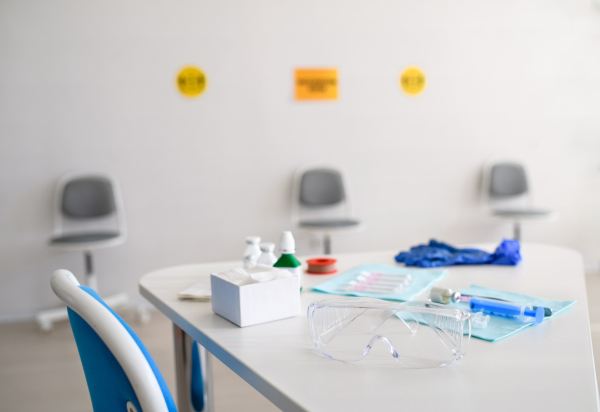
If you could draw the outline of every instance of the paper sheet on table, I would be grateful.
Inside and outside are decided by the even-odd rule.
[[[377,298],[382,299],[400,301],[408,301],[414,299],[447,275],[447,269],[433,270],[409,268],[380,264],[363,264],[352,269],[314,287],[313,290],[321,292],[339,295]],[[413,279],[412,283],[402,291],[394,294],[374,293],[355,291],[348,291],[340,290],[340,287],[348,285],[350,280],[355,280],[361,271],[376,272],[387,274],[410,274]]]
[[[204,302],[211,301],[211,287],[210,278],[196,283],[189,287],[183,290],[178,293],[178,298],[181,300],[191,300]]]

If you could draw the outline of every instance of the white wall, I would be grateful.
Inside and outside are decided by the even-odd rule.
[[[366,232],[333,239],[334,252],[402,248],[434,237],[454,243],[497,242],[511,233],[510,226],[480,216],[477,206],[477,177],[483,161],[491,155],[520,156],[529,166],[537,204],[552,207],[562,215],[558,222],[525,225],[524,240],[564,245],[580,249],[589,263],[600,259],[600,10],[586,0],[369,0],[274,1],[264,0],[122,2],[1,0],[0,5],[0,287],[0,319],[21,319],[58,302],[48,286],[52,269],[67,268],[81,275],[84,261],[79,254],[52,252],[45,245],[51,231],[51,203],[53,187],[60,174],[77,169],[101,169],[118,175],[124,192],[130,235],[127,244],[95,253],[101,294],[123,290],[137,294],[137,279],[147,271],[170,265],[241,257],[244,235],[257,234],[276,241],[280,231],[289,227],[289,197],[292,173],[301,163],[329,161],[345,167],[353,184],[356,211],[370,226]],[[337,66],[340,74],[340,98],[338,102],[300,103],[293,101],[292,70],[300,66]],[[208,77],[208,90],[197,100],[183,99],[174,88],[175,73],[187,63],[202,66]],[[425,69],[429,83],[425,94],[415,99],[404,96],[397,86],[400,70],[413,63]],[[309,238],[299,236],[300,251],[311,252]]]

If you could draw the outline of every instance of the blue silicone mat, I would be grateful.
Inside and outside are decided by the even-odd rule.
[[[367,297],[399,301],[409,301],[414,299],[429,288],[436,284],[438,281],[447,276],[448,272],[446,269],[437,270],[419,269],[401,267],[379,264],[363,264],[347,271],[335,277],[312,288],[315,291],[332,294],[350,296]],[[401,292],[394,294],[388,294],[372,293],[356,291],[348,291],[340,290],[340,287],[348,285],[350,280],[354,280],[362,271],[392,274],[409,274],[413,277],[413,282]]]

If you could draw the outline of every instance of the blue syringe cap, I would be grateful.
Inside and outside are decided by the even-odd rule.
[[[537,307],[535,315],[536,323],[540,324],[541,323],[543,322],[545,316],[545,312],[543,307],[539,306],[540,307]]]

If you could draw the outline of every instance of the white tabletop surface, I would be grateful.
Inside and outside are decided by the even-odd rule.
[[[457,290],[475,284],[486,287],[532,295],[558,301],[577,300],[573,307],[535,327],[530,327],[504,340],[492,343],[472,338],[468,354],[461,360],[450,366],[431,369],[406,369],[394,361],[345,363],[325,358],[316,351],[310,338],[305,310],[312,301],[325,299],[330,296],[306,290],[332,277],[305,275],[301,315],[293,318],[242,328],[213,313],[210,303],[178,301],[176,293],[213,273],[241,266],[241,261],[198,264],[167,268],[144,275],[139,283],[141,294],[214,355],[284,411],[386,411],[390,410],[425,411],[597,411],[599,402],[592,349],[583,265],[581,257],[576,251],[553,246],[528,244],[522,246],[523,263],[516,267],[490,266],[449,266],[449,276],[437,284]],[[335,255],[340,273],[362,263],[394,264],[394,251]],[[488,250],[493,249],[493,245],[478,245]]]

